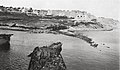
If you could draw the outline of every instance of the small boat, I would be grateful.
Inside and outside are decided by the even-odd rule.
[[[0,51],[1,49],[6,50],[10,49],[10,37],[14,34],[0,34]]]

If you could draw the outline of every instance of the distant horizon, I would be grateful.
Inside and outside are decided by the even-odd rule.
[[[11,7],[9,6],[16,7],[24,7],[28,8],[32,7],[30,8],[41,10],[39,9],[48,10],[74,10],[87,11],[85,12],[90,13],[95,16],[98,17],[113,18],[111,19],[119,20],[120,22],[119,14],[120,16],[119,9],[119,0],[37,0],[31,1],[33,0],[29,1],[31,0],[0,0],[0,6]]]

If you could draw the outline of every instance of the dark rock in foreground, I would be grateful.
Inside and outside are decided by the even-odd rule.
[[[0,34],[0,50],[6,50],[10,49],[10,41],[9,43],[10,39],[10,37],[14,34]]]
[[[60,42],[56,42],[58,43],[54,43],[49,46],[37,47],[34,49],[32,53],[27,56],[32,58],[31,59],[29,65],[28,70],[66,70],[66,66],[63,59],[61,54],[60,53],[62,50],[62,43]]]

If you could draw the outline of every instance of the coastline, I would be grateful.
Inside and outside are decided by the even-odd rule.
[[[114,29],[107,29],[109,30],[105,29],[90,29],[88,30],[88,27],[87,30],[83,29],[78,28],[80,29],[70,29],[72,28],[58,30],[42,29],[34,29],[33,27],[33,30],[30,26],[29,28],[26,26],[22,26],[22,28],[21,28],[18,26],[10,27],[12,26],[0,26],[0,29],[5,30],[19,31],[22,31],[32,33],[37,33],[42,34],[40,33],[53,34],[62,34],[68,36],[77,38],[81,39],[89,44],[91,44],[89,45],[95,48],[97,48],[97,47],[99,44],[94,41],[93,40],[93,39],[88,37],[88,36],[82,34],[81,32],[88,31],[112,31]]]
[[[7,61],[7,57],[11,58],[10,62],[11,63],[7,65],[14,65],[11,68],[14,70],[18,69],[22,70],[26,70],[28,66],[29,60],[28,56],[27,58],[26,56],[32,52],[34,48],[34,47],[39,46],[44,46],[44,45],[58,41],[61,41],[63,44],[63,50],[61,54],[62,54],[65,61],[66,65],[69,70],[89,69],[92,70],[93,66],[95,69],[104,70],[104,69],[113,70],[118,69],[118,57],[119,53],[117,48],[120,46],[116,45],[119,43],[110,42],[112,39],[112,41],[116,41],[118,39],[115,37],[113,37],[114,32],[111,37],[111,33],[114,31],[110,31],[110,34],[109,33],[109,31],[100,31],[102,32],[95,31],[96,33],[89,31],[92,32],[87,34],[89,35],[88,37],[92,38],[97,35],[97,36],[101,36],[103,32],[104,34],[105,32],[104,37],[100,38],[95,37],[96,38],[95,41],[96,43],[96,40],[99,40],[99,43],[105,43],[105,46],[103,47],[99,46],[98,48],[94,48],[89,45],[89,44],[82,40],[77,38],[68,36],[61,34],[59,35],[58,33],[57,35],[53,34],[48,34],[44,33],[42,34],[32,33],[15,31],[7,30],[2,32],[14,33],[15,34],[12,38],[11,36],[11,50],[8,52],[4,53],[7,55],[3,55],[1,54],[0,56],[4,56],[0,58],[0,62],[3,62],[4,64],[9,62],[5,62],[6,59]],[[109,49],[105,47],[107,45],[111,45]],[[0,63],[1,67],[3,66],[3,69],[7,68],[1,64],[3,63]],[[104,42],[100,40],[105,40]],[[109,34],[110,37],[108,37]],[[93,36],[91,37],[89,36]],[[0,52],[2,53],[4,52]],[[9,53],[7,54],[5,53]],[[91,66],[92,64],[92,68]],[[113,39],[114,38],[116,39]],[[113,44],[115,45],[112,45]],[[102,51],[99,51],[100,50]],[[21,66],[22,65],[24,66]]]
[[[112,2],[105,2],[106,6],[102,7],[100,6],[103,4],[102,2],[98,2],[100,5],[97,5],[97,1],[95,3],[93,2],[89,2],[88,0],[89,3],[83,1],[83,3],[87,4],[86,7],[89,7],[90,4],[92,8],[87,9],[90,10],[90,9],[94,12],[99,14],[99,15],[103,14],[102,18],[93,14],[89,12],[80,10],[79,9],[77,10],[74,3],[78,1],[71,1],[69,5],[69,1],[60,1],[63,5],[63,2],[70,7],[71,3],[71,11],[68,7],[68,9],[59,9],[55,6],[54,5],[58,2],[56,1],[55,1],[51,3],[47,2],[43,3],[44,1],[38,2],[44,4],[41,8],[41,9],[31,7],[27,8],[23,4],[21,0],[20,4],[25,7],[12,6],[12,4],[9,7],[5,6],[0,6],[0,70],[25,70],[41,68],[49,70],[50,69],[57,70],[58,68],[66,70],[66,66],[68,70],[119,70],[120,65],[119,64],[119,60],[120,54],[119,56],[120,44],[120,29],[118,25],[120,24],[119,20],[115,20],[116,11],[112,13],[114,14],[109,14],[113,11],[114,11],[111,7],[111,11],[106,12],[107,10],[107,4]],[[56,7],[56,9],[42,9],[42,7],[48,7],[49,5],[52,6]],[[26,3],[32,4],[32,2],[29,1],[24,3],[28,4]],[[102,10],[98,11],[100,7],[101,9],[105,8],[106,10]],[[41,7],[36,4],[38,3],[34,3],[37,7]],[[16,3],[16,5],[18,1],[16,2],[12,2],[12,0],[10,3]],[[98,9],[95,9],[95,4],[97,8],[98,7]],[[109,16],[113,16],[110,19]],[[72,7],[75,7],[73,9],[72,11]],[[65,7],[63,6],[58,6],[61,7]],[[29,57],[31,57],[31,61],[30,59]],[[52,57],[51,59],[48,57]],[[52,67],[57,66],[54,68]],[[78,4],[80,3],[79,1]]]

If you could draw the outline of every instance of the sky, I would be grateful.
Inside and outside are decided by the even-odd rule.
[[[120,16],[118,15],[120,15],[119,11],[120,13],[119,3],[120,5],[120,0],[0,0],[0,5],[6,6],[21,7],[27,7],[27,8],[31,7],[37,9],[57,9],[61,10],[59,9],[66,10],[74,10],[87,11],[87,12],[92,14],[98,17],[102,17],[111,18],[115,19],[120,20]]]

